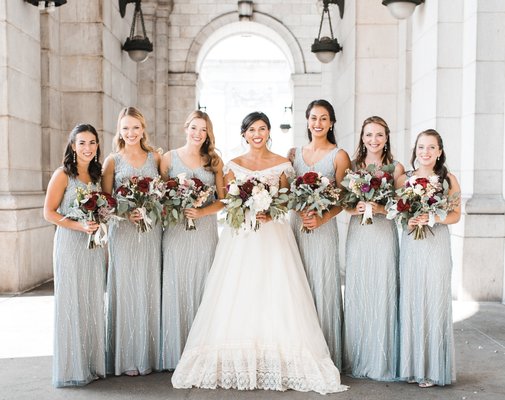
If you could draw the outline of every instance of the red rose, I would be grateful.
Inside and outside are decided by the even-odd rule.
[[[203,187],[204,185],[202,181],[200,179],[196,178],[192,178],[193,181],[195,186],[197,189]]]
[[[152,178],[147,177],[140,180],[138,180],[137,185],[138,190],[143,193],[147,193],[149,190],[149,185],[152,180]]]
[[[397,204],[397,210],[400,212],[409,211],[410,207],[410,205],[408,201],[404,202],[403,199],[400,199]]]
[[[177,187],[178,185],[177,181],[174,179],[168,179],[165,184],[167,188],[169,190]]]
[[[300,186],[303,182],[303,177],[299,176],[298,178],[297,176],[296,182],[296,186]]]
[[[370,180],[370,186],[374,189],[378,189],[380,187],[381,183],[381,179],[375,177]]]
[[[96,195],[92,195],[85,203],[83,203],[84,208],[89,211],[93,211],[95,210],[97,206],[97,202]]]
[[[390,174],[386,172],[385,171],[383,177],[386,178],[387,181],[391,181],[393,178],[394,177]]]
[[[437,201],[434,197],[430,197],[428,200],[428,204],[431,205],[436,203]]]
[[[124,196],[128,195],[129,191],[125,186],[120,186],[120,187],[116,189],[116,193],[122,196]]]
[[[116,199],[115,199],[110,195],[107,193],[102,193],[102,194],[106,199],[109,207],[116,207],[117,203]]]
[[[415,183],[422,186],[424,188],[426,188],[429,183],[429,179],[425,178],[421,177],[423,178],[417,178]]]
[[[305,184],[312,185],[316,184],[316,183],[319,177],[317,172],[308,172],[303,175],[303,181]]]
[[[251,181],[247,180],[242,186],[242,191],[249,195],[252,194],[252,191],[254,187],[254,185]]]

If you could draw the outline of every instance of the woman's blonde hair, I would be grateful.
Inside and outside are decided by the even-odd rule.
[[[118,116],[116,133],[113,140],[116,151],[121,151],[125,146],[125,142],[121,135],[120,128],[120,124],[122,119],[126,116],[130,116],[140,121],[143,129],[143,136],[140,141],[140,145],[143,150],[147,152],[151,152],[155,150],[148,143],[148,136],[146,130],[146,125],[145,118],[141,112],[137,108],[133,107],[124,107],[120,112]]]
[[[203,119],[206,123],[206,131],[207,137],[200,149],[200,154],[204,162],[204,168],[209,171],[216,173],[218,169],[220,162],[220,158],[216,151],[215,144],[215,138],[213,130],[213,126],[210,118],[207,113],[200,110],[195,110],[188,115],[184,124],[184,128],[187,129],[193,119]]]

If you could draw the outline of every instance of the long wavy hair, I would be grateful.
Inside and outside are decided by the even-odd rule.
[[[266,114],[262,113],[264,112],[255,111],[247,115],[243,120],[241,126],[241,132],[242,136],[244,136],[246,132],[253,123],[259,120],[263,121],[266,124],[269,131],[271,130],[271,125],[269,119]]]
[[[308,121],[311,111],[314,107],[319,106],[325,108],[329,115],[331,123],[332,123],[330,128],[327,133],[327,138],[329,142],[336,145],[337,144],[335,135],[334,130],[334,125],[336,122],[336,117],[334,109],[332,105],[326,100],[322,99],[314,100],[308,105],[305,114],[306,118]],[[312,141],[312,135],[307,125],[307,133],[309,141]]]
[[[95,128],[91,125],[82,123],[75,126],[70,133],[68,138],[67,145],[65,149],[62,163],[64,172],[69,176],[76,178],[78,176],[77,161],[74,162],[74,151],[72,146],[76,144],[76,138],[79,133],[86,132],[92,133],[95,137],[97,144],[96,158],[94,156],[89,164],[88,169],[89,174],[93,183],[98,183],[101,178],[101,174],[102,166],[99,160],[101,154],[98,134]]]
[[[216,173],[220,162],[220,158],[216,152],[215,143],[215,136],[213,130],[213,125],[210,118],[208,114],[200,110],[195,110],[188,115],[184,124],[184,128],[187,129],[193,119],[203,119],[206,124],[206,131],[207,137],[200,149],[200,154],[204,162],[204,168],[209,171]]]
[[[151,152],[155,150],[148,144],[148,135],[146,131],[146,123],[144,115],[135,107],[124,107],[120,112],[118,116],[116,133],[113,140],[116,151],[122,150],[125,146],[125,142],[121,135],[120,129],[120,125],[122,118],[126,116],[130,116],[139,120],[142,126],[143,130],[143,136],[140,141],[140,145],[143,150],[147,152]]]
[[[418,134],[414,146],[410,162],[413,169],[416,169],[415,163],[416,161],[416,150],[419,138],[423,136],[431,136],[436,138],[438,146],[441,151],[440,155],[437,159],[433,170],[435,174],[439,176],[441,183],[445,180],[447,181],[450,188],[451,183],[447,176],[449,172],[447,166],[445,165],[446,159],[446,155],[444,150],[443,141],[441,136],[436,130],[432,129],[427,130],[423,131]]]
[[[378,116],[372,116],[366,119],[365,119],[362,125],[359,142],[355,151],[354,156],[356,163],[357,167],[365,167],[365,161],[367,154],[367,150],[364,144],[363,137],[365,130],[366,125],[371,123],[375,123],[383,127],[385,131],[387,139],[381,157],[381,161],[383,165],[391,164],[394,159],[393,155],[391,151],[390,136],[390,130],[385,120]]]

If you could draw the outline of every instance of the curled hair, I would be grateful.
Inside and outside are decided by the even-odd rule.
[[[65,149],[62,163],[64,172],[69,176],[76,178],[78,175],[77,162],[74,162],[74,151],[72,147],[76,142],[76,138],[79,133],[88,132],[92,133],[95,137],[97,145],[96,157],[92,159],[88,166],[88,172],[93,183],[98,183],[101,178],[101,172],[102,166],[99,160],[101,154],[98,134],[95,128],[89,124],[77,124],[72,130],[69,135],[67,145]]]
[[[327,138],[329,142],[336,145],[337,144],[334,131],[334,125],[336,122],[336,118],[334,109],[332,105],[326,100],[323,99],[313,100],[308,106],[305,113],[306,118],[308,121],[311,111],[314,107],[319,106],[325,108],[329,115],[331,123],[332,123],[330,128],[327,133]],[[312,141],[312,134],[307,126],[307,132],[309,141]]]
[[[432,129],[428,129],[419,133],[417,136],[412,153],[411,159],[410,161],[413,168],[416,169],[415,163],[416,159],[416,151],[419,138],[423,136],[431,136],[436,138],[438,146],[441,151],[440,155],[437,159],[433,170],[435,174],[439,176],[440,182],[447,181],[451,188],[451,183],[447,176],[449,171],[445,164],[446,159],[446,155],[444,150],[442,137],[440,135],[436,130]]]
[[[241,133],[243,137],[245,133],[253,123],[259,120],[263,121],[267,126],[267,127],[270,132],[271,126],[269,119],[266,114],[262,113],[264,112],[255,111],[247,115],[243,120],[241,126]]]
[[[145,118],[141,112],[137,108],[133,107],[124,107],[120,112],[118,116],[117,127],[116,133],[113,140],[116,151],[122,150],[125,146],[125,142],[121,135],[120,126],[122,118],[126,116],[130,116],[140,121],[143,129],[143,136],[140,141],[140,145],[143,150],[147,152],[151,152],[155,150],[148,144],[148,136],[146,130],[146,123]]]
[[[206,131],[207,137],[200,149],[200,154],[204,162],[204,168],[209,171],[216,173],[218,169],[220,162],[220,158],[216,152],[215,143],[215,136],[213,130],[213,126],[210,118],[208,114],[200,110],[195,110],[189,114],[185,121],[184,128],[187,129],[193,119],[203,119],[206,124]]]
[[[359,141],[356,149],[354,155],[355,160],[358,167],[365,167],[365,161],[367,154],[367,150],[364,144],[363,137],[365,132],[365,128],[368,124],[373,123],[377,124],[383,127],[385,131],[386,135],[386,141],[381,157],[381,161],[383,165],[391,164],[394,159],[393,155],[391,151],[390,136],[390,130],[386,121],[382,118],[378,116],[372,116],[366,119],[365,119],[362,125]]]

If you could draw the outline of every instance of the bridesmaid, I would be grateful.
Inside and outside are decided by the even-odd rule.
[[[85,225],[70,219],[64,219],[76,197],[76,188],[86,188],[88,183],[93,190],[98,190],[101,174],[99,139],[94,127],[87,124],[78,124],[70,133],[62,165],[54,173],[48,185],[44,208],[44,216],[47,221],[57,225],[53,250],[55,317],[53,370],[53,385],[57,387],[74,386],[81,386],[106,375],[105,362],[105,313],[104,304],[105,280],[105,252],[104,248],[87,249],[88,235],[96,231],[98,225],[94,222],[90,222]]]
[[[451,290],[451,274],[452,266],[450,237],[448,225],[459,222],[461,213],[460,204],[442,221],[435,216],[436,224],[431,228],[434,235],[429,234],[425,239],[417,240],[406,230],[402,233],[400,259],[400,297],[399,302],[400,350],[399,379],[413,383],[418,383],[420,387],[425,388],[436,385],[443,386],[451,383],[455,378]],[[460,186],[455,176],[449,173],[445,164],[446,157],[441,136],[433,128],[420,133],[417,137],[411,159],[413,170],[400,177],[396,187],[402,187],[411,175],[428,178],[436,175],[441,182],[446,181],[449,185],[449,195],[460,194]],[[409,219],[409,231],[417,225],[428,225],[428,214]]]
[[[207,275],[213,260],[218,238],[216,213],[224,206],[222,202],[213,198],[204,207],[185,209],[185,216],[196,220],[196,230],[186,231],[184,221],[173,227],[166,228],[163,235],[162,322],[162,369],[174,370],[184,348],[189,331],[201,300]],[[217,198],[222,199],[224,195],[223,162],[215,152],[215,140],[211,120],[206,113],[198,110],[192,112],[185,121],[186,144],[182,147],[166,152],[161,161],[161,175],[166,180],[184,172],[188,178],[197,178],[207,185],[216,186]]]
[[[387,213],[384,206],[374,202],[370,202],[374,216],[372,225],[361,225],[360,221],[365,209],[366,202],[359,202],[355,208],[347,210],[352,216],[350,220],[346,244],[346,273],[344,311],[344,371],[355,377],[387,381],[396,380],[398,353],[398,324],[397,320],[398,300],[398,261],[399,255],[398,234],[395,222],[385,218]],[[359,141],[352,164],[352,170],[364,169],[371,164],[378,166],[394,165],[394,177],[395,182],[404,172],[404,167],[399,162],[395,161],[391,152],[390,131],[386,122],[378,116],[372,116],[363,122]]]
[[[116,375],[125,374],[131,376],[144,375],[160,368],[160,313],[161,291],[161,226],[157,225],[149,232],[139,233],[133,222],[142,218],[138,212],[134,210],[126,221],[122,221],[110,230],[109,255],[109,264],[107,282],[108,303],[107,340],[107,372]],[[133,107],[125,107],[119,114],[115,139],[116,152],[109,155],[105,160],[102,182],[104,191],[111,193],[120,186],[123,180],[132,176],[157,177],[161,156],[148,145],[145,120],[140,111]]]
[[[319,320],[333,360],[338,369],[340,369],[342,356],[341,339],[342,309],[340,273],[339,268],[338,235],[337,222],[334,217],[343,209],[335,207],[324,213],[322,219],[315,213],[291,213],[291,225],[296,238],[316,307]],[[319,172],[339,185],[350,165],[350,160],[348,154],[337,146],[334,131],[334,125],[336,121],[335,113],[331,104],[325,100],[314,100],[308,106],[306,110],[309,143],[302,147],[290,150],[289,156],[298,177],[309,171]],[[302,225],[313,231],[309,233],[300,232]]]

